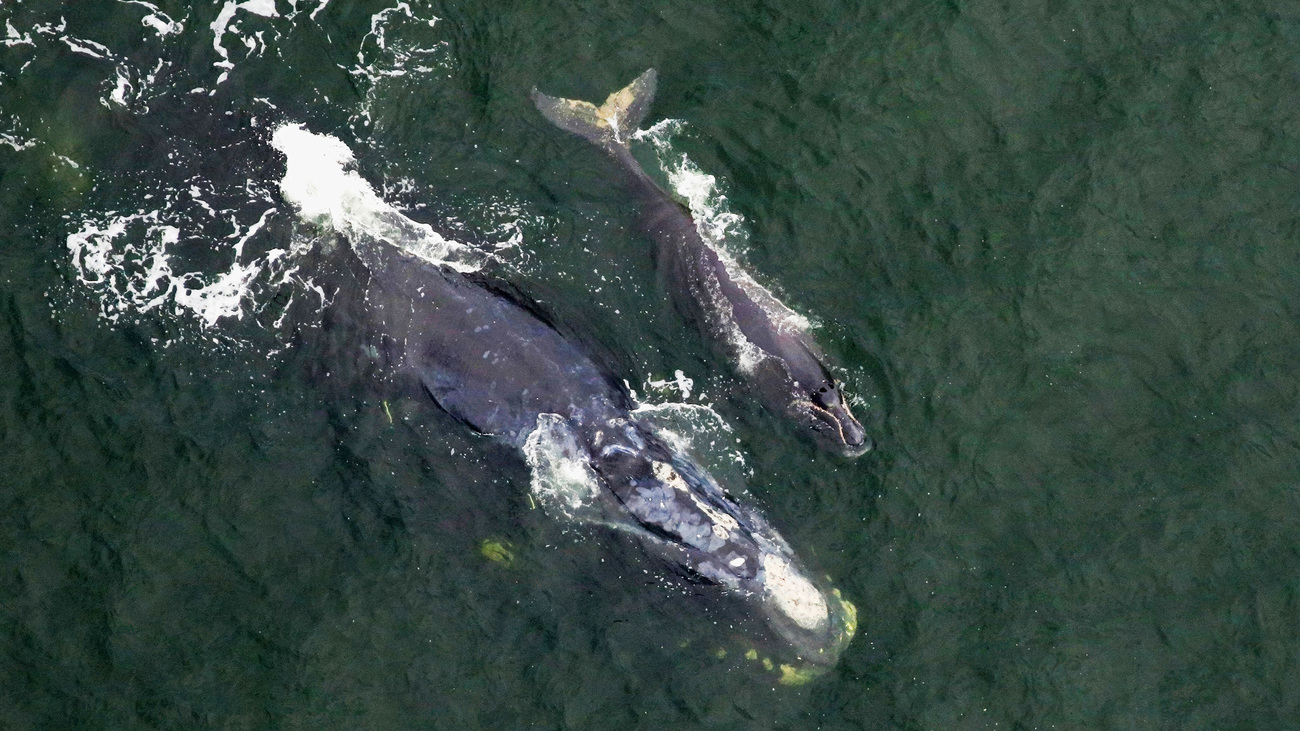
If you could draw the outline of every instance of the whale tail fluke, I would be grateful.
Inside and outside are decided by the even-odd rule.
[[[610,95],[600,107],[585,101],[554,97],[541,93],[534,87],[531,98],[543,116],[560,128],[579,135],[605,149],[626,146],[632,134],[637,131],[653,99],[656,87],[657,73],[652,67],[622,89]]]

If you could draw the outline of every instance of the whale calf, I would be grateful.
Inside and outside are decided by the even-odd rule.
[[[856,610],[834,590],[826,591],[813,581],[782,537],[757,510],[736,502],[689,456],[669,445],[651,425],[641,422],[631,413],[635,405],[627,389],[525,303],[494,284],[434,265],[386,246],[370,247],[362,258],[371,274],[365,299],[382,337],[383,360],[418,383],[437,405],[471,428],[526,450],[541,436],[567,447],[593,478],[599,521],[636,536],[651,552],[755,606],[768,625],[810,669],[833,664],[856,630]]]
[[[647,175],[630,152],[629,141],[639,127],[655,94],[656,71],[651,68],[623,89],[611,94],[600,108],[589,102],[548,96],[533,88],[531,96],[540,113],[557,126],[589,140],[610,155],[624,174],[627,187],[640,206],[641,226],[657,244],[657,259],[667,272],[680,306],[692,314],[707,335],[737,360],[740,371],[755,384],[767,407],[795,419],[821,446],[853,457],[868,451],[872,445],[848,404],[842,386],[827,369],[825,355],[808,332],[804,321],[701,236],[689,211]]]

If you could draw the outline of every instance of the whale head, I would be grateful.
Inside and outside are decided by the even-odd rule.
[[[853,414],[843,392],[843,386],[827,374],[816,382],[814,387],[799,389],[789,407],[795,416],[813,431],[819,441],[828,448],[850,457],[856,457],[870,450],[873,446],[862,425]]]
[[[819,349],[801,333],[797,332],[774,341],[769,352],[756,364],[751,375],[759,386],[763,400],[770,408],[783,410],[786,416],[809,433],[821,448],[850,457],[857,457],[872,449],[873,445],[862,425],[854,415],[845,396],[843,385],[829,370]]]
[[[754,609],[796,659],[807,668],[824,668],[833,665],[856,631],[856,613],[851,604],[810,576],[789,545],[756,509],[734,500],[698,463],[638,424],[629,422],[605,432],[601,448],[592,452],[592,468],[616,498],[625,517],[619,527],[638,536],[652,553],[706,582],[718,585]]]

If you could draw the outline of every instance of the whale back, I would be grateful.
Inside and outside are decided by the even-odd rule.
[[[393,359],[400,369],[415,376],[438,406],[477,431],[522,445],[541,413],[555,413],[579,424],[593,423],[631,407],[625,390],[538,314],[500,289],[493,289],[412,257],[389,253],[377,259],[367,297],[383,329],[399,352]]]

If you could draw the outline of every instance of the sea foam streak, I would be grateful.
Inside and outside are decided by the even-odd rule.
[[[224,41],[227,35],[234,34],[246,50],[245,58],[261,57],[281,35],[279,26],[272,24],[265,30],[242,31],[240,12],[264,19],[263,24],[281,17],[274,0],[226,0],[216,18],[209,26],[213,34],[212,46],[221,58],[212,65],[222,70],[216,81],[216,85],[221,85],[229,76],[229,72],[236,66]],[[290,25],[300,11],[294,1],[291,12],[284,16]],[[311,13],[312,20],[330,0],[324,0]],[[265,38],[269,30],[270,42]]]
[[[123,318],[160,310],[193,315],[207,328],[214,328],[222,318],[242,319],[247,312],[260,310],[254,291],[260,289],[274,290],[291,283],[313,289],[311,284],[296,277],[296,259],[301,249],[272,249],[252,258],[244,255],[244,247],[259,234],[274,208],[267,208],[255,223],[237,228],[226,240],[234,242],[227,249],[232,260],[227,269],[217,271],[183,270],[175,251],[185,232],[206,237],[182,203],[173,199],[154,210],[127,213],[111,212],[88,217],[65,239],[77,280],[101,299],[103,317],[114,324]]]
[[[148,3],[137,0],[126,4],[146,6],[155,12],[141,19],[143,26],[153,29],[158,35],[150,41],[157,44],[154,54],[146,50],[147,46],[122,53],[94,40],[70,35],[66,16],[57,23],[40,23],[22,31],[14,26],[12,18],[5,20],[5,36],[0,42],[16,54],[54,54],[69,52],[103,64],[111,65],[113,78],[103,82],[100,103],[107,108],[124,108],[137,115],[148,114],[150,101],[168,93],[164,85],[158,82],[160,73],[171,64],[162,57],[166,44],[159,41],[183,31],[183,22],[174,21]],[[28,59],[20,68],[20,74],[32,62]]]
[[[241,320],[250,312],[262,314],[270,304],[268,295],[288,286],[290,300],[306,289],[327,300],[322,289],[297,274],[297,259],[312,243],[297,240],[287,248],[267,248],[265,235],[246,250],[280,202],[259,180],[240,181],[238,190],[222,182],[192,178],[176,185],[162,181],[191,174],[195,162],[179,145],[152,186],[147,182],[115,187],[111,198],[137,199],[124,205],[111,203],[72,219],[74,229],[66,238],[76,280],[100,298],[102,313],[111,323],[143,313],[166,311],[194,317],[209,331],[222,321]],[[352,158],[351,152],[331,138],[310,139],[287,130],[278,138],[282,152],[295,145],[288,193],[297,187],[307,199],[335,193],[332,208],[311,213],[332,216],[331,224],[358,240],[381,237],[404,241],[411,253],[462,271],[474,270],[488,257],[447,239],[384,204],[359,177],[342,169]],[[108,72],[100,103],[142,115],[149,113],[149,102],[178,89],[157,83],[160,72],[174,63],[161,53],[171,47],[189,22],[188,16],[175,19],[145,0],[123,0],[123,6],[138,12],[160,54],[142,66],[97,41],[70,36],[67,19],[23,29],[8,18],[3,29],[5,45],[23,53],[46,52],[54,44],[103,64]],[[300,4],[318,13],[328,1],[298,3],[282,14],[270,0],[225,1],[210,28],[222,81],[237,61],[261,55],[301,13]],[[19,153],[45,144],[17,129],[0,135],[0,144]],[[209,251],[226,255],[185,257],[206,240]],[[56,154],[55,158],[81,175],[78,163]],[[397,8],[379,13],[379,19],[410,8],[399,2]],[[194,93],[215,93],[215,89],[196,88]],[[258,199],[265,199],[268,205],[257,210]]]

